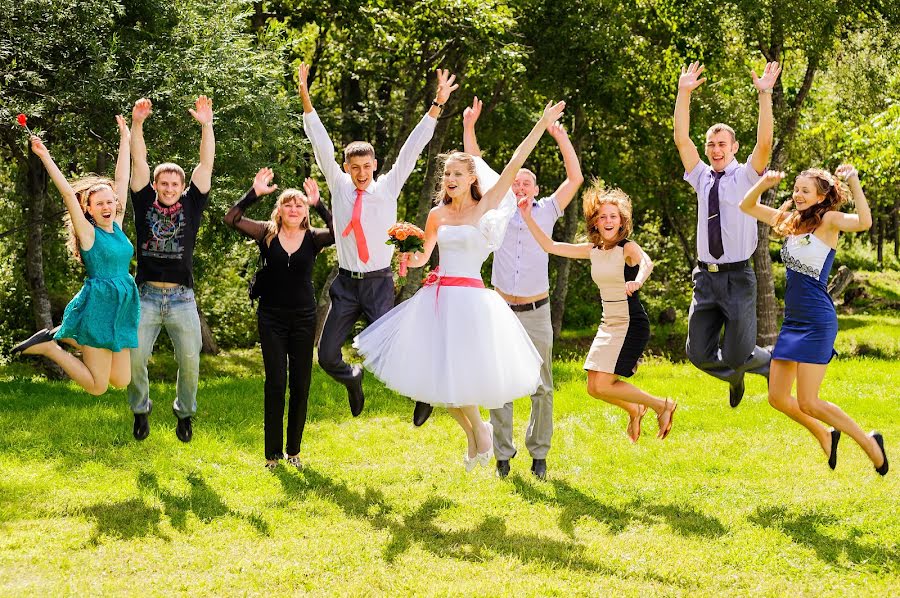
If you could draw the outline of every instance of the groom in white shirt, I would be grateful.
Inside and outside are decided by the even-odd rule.
[[[386,244],[389,227],[397,222],[397,200],[404,184],[414,168],[419,155],[431,139],[439,115],[450,94],[458,88],[448,70],[438,70],[437,94],[431,106],[403,145],[390,171],[375,178],[377,167],[374,149],[368,142],[355,141],[345,146],[343,169],[335,160],[333,143],[312,105],[308,88],[309,65],[301,64],[298,74],[300,95],[302,100],[304,129],[311,143],[316,161],[324,176],[331,196],[339,271],[330,288],[331,305],[325,321],[318,351],[320,365],[329,375],[346,386],[352,415],[357,417],[365,407],[362,381],[364,370],[360,365],[351,366],[342,359],[342,346],[361,315],[371,324],[391,309],[394,303],[394,287],[391,263],[394,247]],[[416,402],[416,412],[430,413],[430,406]]]
[[[546,475],[546,457],[549,451],[553,428],[552,329],[549,299],[548,255],[533,238],[517,209],[511,220],[501,245],[494,253],[491,282],[496,292],[504,298],[520,321],[543,360],[540,385],[531,398],[531,413],[525,436],[525,444],[533,460],[531,472],[542,480]],[[527,169],[519,170],[512,188],[518,200],[526,199],[533,203],[532,213],[541,228],[551,237],[554,225],[574,197],[583,180],[578,158],[565,130],[558,122],[547,129],[559,146],[563,158],[567,178],[551,196],[537,200],[539,190],[535,174]],[[513,419],[513,403],[509,402],[501,408],[490,411],[494,434],[493,442],[498,477],[506,477],[510,471],[510,460],[518,453],[512,439]],[[475,133],[475,125],[481,113],[482,103],[476,96],[472,106],[464,110],[464,151],[480,159],[481,153]]]

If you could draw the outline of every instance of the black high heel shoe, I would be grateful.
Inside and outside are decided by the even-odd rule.
[[[882,453],[884,459],[883,463],[880,467],[874,468],[879,475],[884,476],[888,473],[889,467],[888,461],[884,447],[884,443],[882,433],[874,431],[869,435],[874,438],[880,449]]]
[[[840,431],[832,428],[830,432],[832,441],[828,463],[830,469],[835,470],[837,462],[837,451],[838,443],[840,439],[841,435]]]

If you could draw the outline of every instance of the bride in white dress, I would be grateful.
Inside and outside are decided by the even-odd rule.
[[[468,154],[457,151],[446,156],[441,190],[426,222],[424,251],[403,257],[413,269],[426,265],[437,243],[440,250],[440,267],[429,275],[421,290],[368,327],[354,340],[367,368],[394,391],[422,402],[446,407],[465,432],[468,444],[463,463],[470,472],[477,464],[487,465],[493,454],[491,424],[482,421],[479,406],[496,409],[517,398],[533,393],[540,381],[541,359],[521,324],[498,293],[484,288],[480,268],[490,253],[500,245],[509,219],[516,210],[515,197],[508,191],[523,164],[548,126],[557,120],[564,110],[565,102],[546,106],[541,118],[516,151],[493,185],[488,167]],[[491,187],[483,191],[478,180]]]

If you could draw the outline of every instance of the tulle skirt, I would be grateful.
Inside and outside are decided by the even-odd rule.
[[[452,407],[475,405],[490,409],[499,408],[517,398],[532,394],[539,385],[542,360],[522,325],[502,298],[491,289],[434,285],[424,287],[411,298],[397,306],[355,337],[354,344],[364,358],[364,366],[392,390],[421,402]]]

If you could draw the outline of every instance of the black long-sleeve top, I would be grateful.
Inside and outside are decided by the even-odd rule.
[[[321,249],[334,243],[333,219],[330,212],[321,200],[313,207],[327,225],[328,229],[308,228],[299,248],[290,255],[283,248],[276,234],[267,246],[265,239],[268,232],[268,222],[254,220],[244,217],[245,211],[260,199],[252,188],[226,214],[224,220],[226,224],[257,242],[263,262],[263,267],[257,274],[257,283],[260,287],[260,306],[279,308],[301,309],[315,309],[316,304],[312,278],[312,272],[315,259]]]

